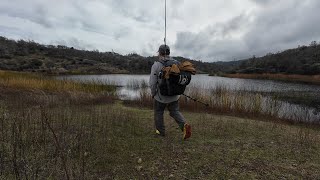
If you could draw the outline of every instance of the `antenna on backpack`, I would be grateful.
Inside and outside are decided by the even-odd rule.
[[[165,32],[164,43],[166,46],[166,0],[165,1]]]

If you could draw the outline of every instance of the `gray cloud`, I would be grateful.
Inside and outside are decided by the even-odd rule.
[[[34,39],[29,37],[34,37],[34,34],[31,32],[27,32],[23,31],[20,29],[15,27],[5,26],[0,25],[0,35],[7,37],[13,38],[18,40],[19,39],[29,39],[31,40]]]
[[[320,34],[320,25],[318,22],[317,12],[320,7],[320,1],[296,1],[292,1],[285,6],[278,8],[272,9],[268,9],[259,14],[253,24],[253,27],[243,38],[250,50],[254,52],[259,55],[265,54],[269,51],[277,51],[295,47],[299,44],[307,44],[314,40],[319,40]]]
[[[57,41],[53,41],[49,44],[58,45],[63,45],[73,47],[77,49],[87,50],[88,49],[94,49],[94,46],[85,42],[74,37],[73,38],[69,38],[68,40],[61,39]]]
[[[209,61],[216,60],[229,60],[246,58],[255,55],[262,56],[269,52],[277,52],[289,48],[293,48],[299,45],[307,44],[314,40],[320,40],[320,28],[319,19],[317,12],[320,7],[320,2],[315,0],[305,1],[300,1],[296,0],[290,1],[283,1],[272,6],[266,6],[273,1],[261,1],[255,0],[260,6],[259,11],[254,12],[249,15],[241,14],[226,22],[210,26],[197,33],[181,32],[177,34],[177,39],[175,47],[179,53],[187,52],[188,55],[197,58],[204,58]],[[239,29],[244,34],[239,37],[234,36]]]
[[[227,1],[221,0],[213,1],[209,0],[195,1],[173,0],[168,2],[168,27],[167,37],[168,43],[171,47],[173,55],[185,56],[208,61],[241,59],[255,55],[259,56],[268,53],[295,47],[299,45],[308,44],[314,40],[320,40],[320,25],[318,21],[318,9],[320,9],[320,1],[314,0],[303,1],[293,0],[284,0],[280,1],[272,0],[231,0]],[[83,49],[98,49],[102,51],[114,51],[125,54],[136,52],[143,55],[154,55],[159,45],[163,44],[164,30],[164,16],[163,1],[135,0],[98,0],[92,1],[82,0],[58,1],[42,0],[2,0],[0,4],[0,34],[15,39],[31,39],[41,43],[58,43]]]
[[[259,5],[263,6],[268,5],[275,3],[277,3],[277,0],[251,0],[254,2]]]
[[[233,38],[233,34],[243,29],[243,26],[248,26],[248,20],[249,16],[242,14],[235,17],[225,23],[219,23],[209,26],[198,33],[182,32],[177,33],[177,40],[174,46],[176,50],[180,53],[185,53],[189,56],[199,59],[203,59],[204,58],[211,61],[216,60],[222,60],[229,59],[233,60],[234,58],[243,57],[247,52],[245,45],[242,41]]]
[[[31,9],[27,10],[21,8],[13,9],[9,9],[6,7],[0,7],[0,14],[5,15],[12,16],[10,17],[25,19],[41,25],[47,28],[51,28],[52,26],[52,22],[51,24],[50,20],[46,19],[46,10],[41,6],[36,6]]]
[[[114,32],[114,39],[119,40],[123,38],[126,38],[127,36],[130,32],[130,31],[127,27],[123,27],[121,28],[116,32]]]

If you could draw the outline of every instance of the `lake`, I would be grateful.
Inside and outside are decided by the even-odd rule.
[[[206,74],[200,74],[198,75],[192,76],[192,80],[188,88],[196,88],[205,91],[221,86],[233,91],[245,91],[267,93],[290,93],[294,92],[298,93],[302,95],[305,93],[311,94],[315,97],[320,95],[320,86],[316,85],[293,83],[284,82],[280,81],[247,79],[231,78],[219,77],[213,76],[209,76]],[[118,96],[122,99],[134,99],[139,98],[141,85],[146,86],[148,85],[149,75],[139,75],[117,74],[110,74],[106,75],[76,75],[58,76],[57,78],[61,79],[65,79],[86,82],[95,81],[106,84],[110,84],[118,86],[117,91]],[[297,112],[302,115],[306,115],[306,108],[308,112],[308,116],[310,116],[313,121],[320,121],[320,116],[319,109],[307,107],[301,105],[290,103],[286,101],[281,101],[281,110],[282,114],[288,114],[293,108]]]

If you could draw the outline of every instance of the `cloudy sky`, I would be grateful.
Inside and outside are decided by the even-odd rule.
[[[269,52],[275,52],[290,48],[294,48],[300,45],[308,45],[312,40],[320,41],[320,0],[314,0],[190,0],[167,0],[167,43],[171,48],[172,55],[188,57],[205,61],[226,61],[254,56],[262,56]],[[88,50],[98,49],[100,51],[114,51],[122,54],[137,53],[145,56],[156,55],[158,46],[163,43],[164,33],[164,0],[26,0],[0,0],[0,35],[13,39],[24,39],[46,44],[60,44]]]

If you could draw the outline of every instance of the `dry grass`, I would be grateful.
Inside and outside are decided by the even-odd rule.
[[[192,126],[193,132],[192,138],[187,141],[182,140],[182,132],[177,129],[177,124],[165,114],[166,138],[154,136],[153,117],[152,110],[124,107],[121,102],[115,102],[112,97],[104,96],[94,93],[82,93],[50,92],[39,90],[28,91],[23,88],[6,87],[0,86],[0,179],[315,179],[320,179],[320,131],[318,127],[289,125],[245,119],[235,117],[215,115],[207,113],[192,113],[182,112]],[[231,100],[226,98],[230,95],[227,90],[222,88],[214,91],[220,99],[216,101],[211,100],[213,104],[219,104],[226,109],[234,106]],[[260,111],[260,97],[257,96],[250,111]],[[152,100],[147,92],[142,91],[141,105]],[[242,103],[246,97],[245,92],[242,97],[237,98],[236,109],[242,109]],[[97,98],[106,100],[96,102]],[[200,93],[199,98],[204,98]]]
[[[302,123],[319,124],[318,116],[311,113],[308,108],[296,108],[294,104],[286,104],[280,101],[279,97],[275,94],[272,96],[266,96],[261,93],[244,90],[231,90],[225,86],[221,85],[206,91],[197,87],[188,87],[188,90],[184,93],[210,106],[206,107],[202,104],[194,101],[182,95],[179,102],[181,109],[193,112],[202,112],[216,114],[232,115],[234,116],[260,119],[293,123]],[[144,107],[152,107],[153,103],[151,96],[146,89],[140,89],[140,98],[134,101],[125,101],[125,105]]]
[[[48,77],[29,73],[25,73],[8,71],[0,71],[0,86],[8,88],[18,89],[35,90],[51,91],[60,92],[70,91],[77,92],[100,93],[102,92],[111,93],[115,91],[115,86],[104,85],[100,83],[96,82],[86,83],[82,83],[65,80],[58,80]]]
[[[242,74],[236,73],[238,74],[227,74],[223,75],[226,77],[233,78],[255,79],[263,79],[278,80],[285,81],[298,82],[316,84],[320,84],[320,75],[311,75],[313,76],[307,75],[301,75],[283,74],[271,74],[267,73],[261,74]]]
[[[167,137],[163,138],[154,136],[153,119],[153,112],[148,110],[124,107],[121,103],[109,104],[100,104],[90,103],[81,105],[52,99],[48,94],[30,94],[27,98],[21,91],[22,97],[17,98],[12,94],[0,99],[0,151],[0,179],[170,179],[268,179],[318,179],[320,175],[320,129],[300,126],[291,126],[275,123],[257,121],[225,116],[220,116],[202,113],[183,113],[193,128],[193,137],[188,141],[182,141],[182,133],[178,130],[175,122],[166,114],[165,118]],[[33,99],[36,103],[26,104],[20,102],[29,102]]]

